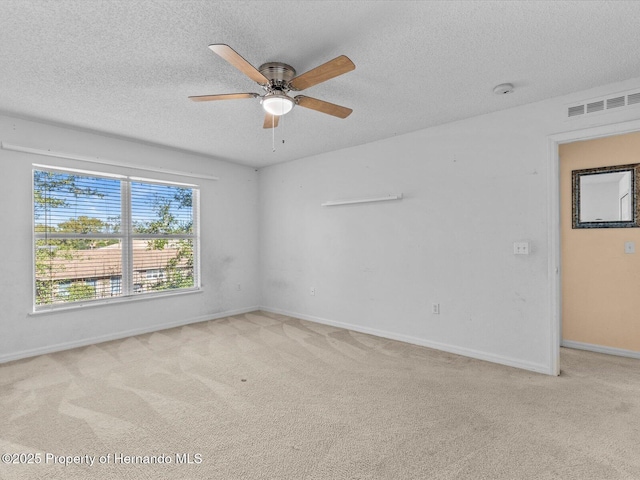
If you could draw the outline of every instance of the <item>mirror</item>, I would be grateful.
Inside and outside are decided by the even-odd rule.
[[[573,191],[573,228],[613,228],[638,227],[638,176],[639,164],[627,165],[578,170],[572,171]]]

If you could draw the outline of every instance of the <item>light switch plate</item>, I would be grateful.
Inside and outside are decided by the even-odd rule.
[[[626,243],[625,241],[625,253],[628,254],[634,254],[635,252],[635,242],[631,241],[627,241]]]

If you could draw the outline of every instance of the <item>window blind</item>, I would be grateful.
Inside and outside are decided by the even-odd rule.
[[[197,249],[197,211],[199,191],[196,186],[120,178],[38,167],[33,173],[34,283],[34,309],[52,308],[63,305],[147,294],[160,294],[180,289],[199,288]]]

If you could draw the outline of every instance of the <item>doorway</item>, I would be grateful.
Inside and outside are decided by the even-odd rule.
[[[640,228],[605,229],[577,232],[571,228],[571,184],[567,185],[567,172],[570,177],[571,170],[585,168],[589,160],[597,166],[640,163],[640,120],[554,135],[550,137],[551,161],[549,172],[550,209],[549,214],[551,227],[549,233],[550,254],[549,259],[550,301],[552,328],[551,363],[552,371],[558,375],[560,371],[559,358],[561,346],[584,349],[606,353],[640,358],[640,327],[637,321],[640,304],[635,306],[640,276]],[[601,265],[608,265],[603,269],[594,268],[591,258],[584,267],[589,267],[589,274],[579,282],[573,283],[572,276],[585,274],[576,272],[576,265],[580,266],[580,258],[584,258],[583,248],[572,243],[571,235],[578,233],[582,235],[579,239],[593,244],[588,248],[602,249],[597,256]],[[625,254],[624,246],[627,241],[634,241],[639,246],[637,254]],[[627,142],[634,144],[635,155],[622,152],[615,146]],[[591,312],[589,307],[598,302],[602,305],[598,312]],[[635,281],[634,294],[629,295],[629,285]],[[567,158],[575,155],[577,163]],[[586,162],[584,167],[579,166],[582,161]],[[622,151],[630,148],[622,146]],[[590,315],[584,318],[585,311]],[[624,276],[617,276],[621,271]]]

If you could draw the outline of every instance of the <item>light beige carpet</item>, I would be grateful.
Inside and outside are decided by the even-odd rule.
[[[550,377],[278,315],[257,312],[0,365],[0,453],[27,453],[2,459],[42,462],[22,465],[0,463],[0,479],[12,479],[302,479],[640,479],[640,361],[562,349],[562,376]],[[170,463],[123,463],[128,459],[132,462],[172,459]],[[60,465],[59,461],[77,461],[81,464]]]

